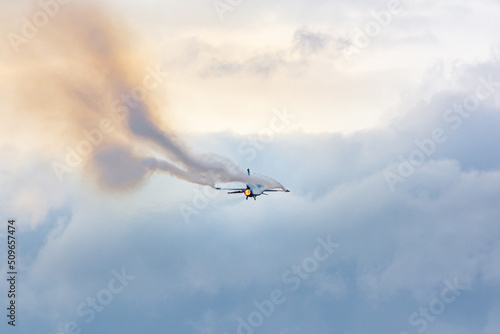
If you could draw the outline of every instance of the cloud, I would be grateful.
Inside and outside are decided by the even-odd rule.
[[[200,73],[203,77],[212,76],[220,76],[231,75],[239,73],[247,73],[253,75],[271,75],[282,69],[294,72],[296,67],[304,67],[316,55],[321,55],[333,58],[338,58],[342,56],[342,51],[348,47],[350,43],[344,38],[336,37],[329,33],[318,31],[314,31],[305,26],[296,30],[291,37],[289,44],[285,47],[278,48],[274,47],[269,51],[264,52],[258,51],[252,52],[250,56],[244,56],[244,60],[233,60],[226,55],[225,48],[215,48],[205,49],[206,52],[211,52],[212,54],[207,64],[202,67]]]
[[[113,219],[127,204],[117,200],[104,201],[98,199],[83,203],[66,231],[49,242],[40,253],[30,279],[41,280],[62,268],[67,268],[50,294],[62,297],[70,310],[88,295],[95,294],[111,267],[119,264],[140,275],[124,296],[116,297],[116,307],[127,312],[149,312],[148,328],[152,330],[161,324],[195,333],[205,330],[228,332],[236,330],[238,316],[245,317],[253,310],[253,300],[264,300],[274,288],[284,288],[280,276],[293,265],[299,263],[314,250],[315,238],[329,234],[341,245],[338,253],[325,263],[296,291],[287,296],[287,301],[261,328],[265,331],[297,326],[319,329],[331,326],[331,317],[340,327],[352,328],[349,322],[363,316],[370,324],[387,328],[383,323],[401,322],[402,326],[393,330],[406,330],[408,316],[423,305],[427,305],[443,287],[443,280],[457,278],[467,287],[461,298],[447,308],[446,314],[457,316],[460,308],[474,292],[473,288],[493,289],[499,282],[492,266],[496,255],[498,229],[495,222],[498,216],[495,201],[499,196],[497,186],[500,175],[498,168],[481,171],[463,171],[459,160],[442,158],[428,161],[393,194],[387,186],[383,173],[385,166],[390,166],[390,154],[367,158],[366,151],[372,147],[353,144],[369,142],[376,147],[383,136],[373,133],[344,138],[304,135],[299,140],[304,146],[297,146],[293,136],[285,137],[269,145],[256,162],[256,171],[267,166],[269,173],[291,181],[292,192],[263,198],[251,203],[223,194],[212,200],[207,208],[186,225],[175,206],[161,214],[166,198],[154,198],[153,189],[145,188],[140,196],[153,198],[153,206],[146,213],[130,210]],[[65,285],[75,286],[80,281],[88,282],[78,296],[64,295]],[[346,162],[338,152],[351,151],[352,162],[348,162],[342,179],[337,179],[336,170]],[[308,305],[308,309],[315,310],[313,318],[301,320],[286,314],[299,315],[305,309],[300,305]],[[268,155],[284,152],[276,158],[285,162],[269,168]],[[324,152],[334,152],[332,162],[328,163],[314,155]],[[287,156],[285,145],[294,147],[301,159]],[[488,312],[488,305],[476,305],[475,317]],[[318,171],[309,161],[319,161],[328,165],[328,169]],[[101,254],[98,271],[89,270],[97,264],[86,261]],[[371,308],[377,306],[389,310],[390,315],[380,315]],[[435,328],[444,328],[445,320],[437,319]],[[321,184],[329,185],[320,193],[316,187]],[[386,162],[377,168],[372,159]],[[192,194],[187,193],[182,201],[190,202]],[[463,324],[454,329],[464,331]],[[294,177],[295,173],[309,177]],[[238,143],[238,137],[229,140]],[[129,306],[128,299],[136,301]]]
[[[42,73],[29,79],[54,80],[69,93],[55,101],[47,84],[34,99],[19,100],[19,112],[27,130],[35,129],[31,144],[17,140],[2,146],[1,182],[3,186],[1,213],[19,216],[23,281],[20,303],[26,332],[62,330],[69,319],[77,322],[86,331],[211,333],[237,333],[238,317],[246,318],[276,289],[287,290],[286,301],[256,330],[265,333],[338,332],[351,333],[419,331],[407,319],[440,296],[446,280],[458,280],[464,287],[459,297],[428,325],[428,333],[497,333],[499,268],[498,211],[500,163],[497,157],[498,90],[482,102],[467,116],[448,123],[442,116],[457,103],[462,103],[475,94],[481,78],[498,72],[498,59],[462,65],[437,85],[434,80],[444,73],[439,69],[421,77],[423,82],[412,93],[397,92],[399,100],[393,104],[396,116],[381,125],[346,134],[337,133],[317,109],[316,99],[308,98],[308,120],[316,118],[331,130],[324,133],[293,132],[276,134],[250,161],[237,148],[247,137],[234,132],[193,134],[190,140],[193,148],[207,147],[255,171],[279,177],[292,192],[275,194],[252,201],[223,193],[212,195],[187,224],[178,210],[182,204],[193,205],[195,197],[208,188],[184,182],[152,170],[175,168],[160,161],[165,153],[163,145],[173,148],[166,153],[197,164],[197,157],[174,136],[166,138],[156,126],[162,118],[158,110],[152,107],[152,113],[138,114],[119,126],[93,155],[99,183],[112,187],[142,185],[132,191],[103,193],[73,173],[70,181],[61,185],[48,166],[65,140],[75,148],[84,137],[81,126],[93,140],[99,136],[90,130],[100,129],[100,104],[108,104],[110,97],[100,91],[109,85],[121,92],[120,85],[111,79],[122,54],[107,47],[106,34],[95,41],[91,32],[87,43],[74,50],[71,44],[55,46],[72,55],[90,49],[109,60],[92,68],[76,63],[77,79],[62,71],[51,72],[58,62],[42,65]],[[222,62],[209,75],[227,75],[244,72],[272,77],[283,65],[281,53],[266,50],[239,57],[214,57]],[[294,27],[284,50],[310,61],[340,43],[323,29]],[[288,291],[282,275],[313,253],[319,237],[329,236],[341,246],[337,251],[294,291]],[[114,270],[124,269],[137,278],[87,325],[76,308],[106,288]],[[448,137],[391,191],[385,176],[387,172],[397,173],[400,163],[420,147],[414,142],[429,139],[437,127]],[[43,116],[33,111],[41,106],[54,106],[56,102],[84,111],[74,119],[55,108]],[[125,83],[142,81],[143,65],[126,61]],[[193,43],[192,59],[206,61],[203,46]],[[27,80],[27,92],[36,92],[37,84]],[[8,111],[8,125],[16,124],[13,111]],[[398,80],[384,72],[380,75],[393,84]],[[44,137],[47,129],[63,134]],[[355,90],[358,100],[366,97],[362,90]],[[358,66],[347,77],[359,76]],[[365,1],[354,4],[369,9]],[[368,69],[362,79],[375,74]],[[96,22],[103,18],[96,12]]]
[[[316,32],[312,31],[306,27],[303,27],[295,32],[293,41],[294,45],[293,50],[303,55],[308,55],[322,52],[333,44],[334,47],[340,52],[347,48],[351,44],[348,40],[341,38],[336,38],[330,34],[322,32]]]

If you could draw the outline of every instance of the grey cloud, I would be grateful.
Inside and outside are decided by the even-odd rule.
[[[409,315],[428,305],[443,290],[443,281],[458,278],[465,286],[460,297],[429,325],[428,333],[498,333],[499,237],[500,160],[496,157],[500,148],[496,129],[500,124],[495,96],[483,104],[455,130],[441,118],[445,110],[474,92],[477,76],[498,73],[498,64],[493,61],[466,69],[458,90],[437,91],[427,100],[414,104],[402,102],[399,117],[386,126],[349,135],[329,134],[316,135],[296,133],[276,136],[251,163],[237,151],[243,137],[227,134],[199,135],[198,141],[212,140],[213,145],[255,171],[278,177],[293,191],[288,194],[273,194],[254,202],[220,193],[186,225],[179,213],[178,206],[183,203],[193,204],[194,185],[156,175],[138,192],[109,196],[78,186],[70,196],[67,212],[52,212],[46,216],[49,221],[24,238],[37,238],[38,243],[23,243],[23,251],[29,250],[29,261],[25,261],[22,307],[25,332],[53,332],[67,319],[83,322],[75,313],[76,306],[102,289],[112,269],[127,268],[137,279],[84,329],[89,332],[121,332],[236,333],[238,316],[247,317],[255,308],[253,303],[268,298],[273,289],[287,290],[287,299],[257,330],[263,333],[326,333],[334,329],[344,333],[393,333],[418,331],[408,321]],[[449,138],[409,177],[391,193],[383,174],[398,169],[399,156],[407,157],[416,148],[414,140],[426,138],[437,127],[443,127]],[[282,281],[282,274],[309,256],[316,246],[316,238],[329,235],[340,244],[339,250],[292,293]],[[280,64],[278,56],[270,56],[235,64],[218,64],[220,73],[243,71],[270,73]],[[112,159],[122,161],[129,175],[142,176],[146,171],[137,165],[133,151],[102,151],[100,163]],[[329,38],[307,35],[299,45],[310,53],[325,50]],[[60,192],[49,184],[41,182],[36,186],[48,193]],[[28,169],[18,175],[39,175],[39,168]],[[110,181],[123,176],[119,172],[108,175]],[[0,208],[6,212],[11,208],[5,205]],[[53,229],[49,234],[42,226]]]
[[[323,50],[326,46],[329,41],[330,41],[330,37],[324,34],[318,33],[314,33],[304,28],[303,28],[296,31],[294,35],[294,49],[295,49],[304,54],[313,53]]]
[[[247,73],[266,76],[282,68],[286,69],[306,66],[312,56],[322,54],[328,57],[337,58],[341,56],[341,52],[349,46],[350,42],[345,38],[334,36],[328,33],[314,31],[306,27],[303,27],[295,31],[291,40],[290,45],[286,48],[278,49],[273,52],[267,52],[261,53],[257,52],[243,60],[239,61],[235,61],[228,59],[223,55],[217,56],[212,56],[208,62],[208,65],[204,65],[200,71],[200,75],[205,76],[224,76],[239,73]],[[211,48],[205,52],[218,52]]]
[[[145,328],[153,331],[161,325],[192,334],[205,330],[235,332],[238,316],[246,317],[253,309],[253,301],[266,299],[274,288],[287,289],[280,277],[290,266],[299,263],[315,249],[315,237],[329,235],[341,245],[338,252],[294,292],[287,295],[287,300],[261,328],[264,334],[295,327],[323,331],[334,326],[362,334],[374,327],[387,331],[415,329],[406,322],[409,315],[428,303],[443,288],[443,280],[457,277],[467,286],[462,297],[448,307],[446,314],[458,317],[478,286],[490,292],[492,301],[498,294],[493,289],[499,282],[492,265],[496,260],[498,237],[498,210],[495,200],[500,198],[498,167],[479,172],[468,172],[462,169],[460,160],[446,158],[449,151],[443,149],[439,159],[431,159],[393,193],[389,191],[383,176],[384,169],[393,164],[391,157],[412,147],[409,133],[388,134],[380,130],[345,137],[304,135],[298,139],[284,136],[269,144],[253,164],[254,168],[289,181],[292,193],[266,197],[252,204],[224,194],[217,198],[187,226],[175,210],[160,215],[163,200],[155,199],[156,206],[146,214],[136,214],[122,220],[117,234],[116,222],[103,218],[120,209],[119,203],[108,202],[109,208],[91,216],[83,212],[72,222],[69,230],[50,242],[38,259],[36,275],[40,279],[59,270],[65,271],[51,293],[62,296],[63,285],[73,286],[77,280],[92,281],[107,273],[105,269],[119,263],[140,274],[134,286],[113,305],[120,310],[149,316]],[[466,314],[487,321],[488,303],[476,304],[474,310]],[[98,272],[91,270],[96,264],[82,261],[99,252],[103,253]],[[459,330],[465,331],[477,328],[472,323],[456,322]],[[232,140],[235,148],[240,139],[224,135],[221,146]],[[408,142],[407,146],[389,146],[395,138]],[[86,287],[82,295],[95,293],[97,283]],[[446,328],[447,318],[439,318],[436,328]],[[132,319],[121,320],[119,326],[135,326]],[[482,142],[464,149],[464,154],[474,152]],[[387,315],[374,311],[373,305],[387,310]],[[110,313],[102,313],[102,320],[112,321]],[[102,206],[102,203],[86,203],[85,208]],[[99,227],[100,238],[95,239],[93,229]],[[71,254],[58,255],[63,248]],[[97,220],[85,227],[87,219]],[[82,297],[73,297],[74,304]],[[387,153],[370,155],[374,151]],[[361,316],[366,322],[358,324]],[[477,123],[476,132],[483,126]],[[325,190],[318,192],[323,183]]]
[[[351,45],[351,44],[347,39],[343,38],[335,37],[330,34],[321,32],[316,32],[312,31],[306,27],[304,27],[295,31],[293,42],[293,51],[298,52],[303,55],[307,55],[314,54],[322,52],[331,45],[333,45],[334,49],[338,51],[342,51]]]

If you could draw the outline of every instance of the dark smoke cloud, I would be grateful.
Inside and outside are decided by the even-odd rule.
[[[17,115],[30,120],[33,137],[49,146],[64,143],[70,147],[85,149],[82,141],[94,142],[92,147],[87,147],[86,170],[103,187],[109,189],[129,188],[141,183],[156,171],[161,171],[190,182],[211,186],[223,182],[258,182],[274,188],[283,188],[281,184],[270,178],[254,176],[248,177],[244,171],[229,160],[212,155],[196,155],[159,120],[169,111],[158,107],[161,103],[158,97],[160,91],[147,86],[154,86],[154,77],[160,75],[145,61],[148,57],[147,48],[140,44],[126,24],[100,5],[75,1],[53,8],[46,24],[37,28],[33,21],[38,13],[44,11],[36,1],[28,5],[9,5],[9,13],[18,13],[20,19],[6,18],[0,32],[8,37],[10,46],[2,50],[2,68],[11,68],[10,75],[6,75],[0,84],[3,94]],[[26,33],[32,24],[37,31],[26,39]],[[60,171],[69,168],[66,161],[59,164]],[[102,128],[108,128],[107,132],[95,133]]]

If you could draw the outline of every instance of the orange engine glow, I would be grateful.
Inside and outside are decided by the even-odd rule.
[[[246,189],[244,193],[246,196],[250,196],[251,194],[251,193],[250,189]]]

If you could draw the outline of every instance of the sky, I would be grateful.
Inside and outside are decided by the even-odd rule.
[[[500,4],[496,1],[365,1],[248,1],[244,0],[192,1],[111,1],[49,0],[12,2],[0,0],[0,218],[1,277],[8,276],[8,221],[15,218],[16,298],[8,297],[10,284],[5,278],[0,285],[2,332],[47,334],[82,333],[298,334],[302,333],[493,334],[500,333],[500,139],[500,40],[497,33]],[[244,195],[214,190],[215,186],[239,187],[258,181],[273,189],[291,189],[247,200]],[[6,308],[16,300],[15,328],[10,324]]]

